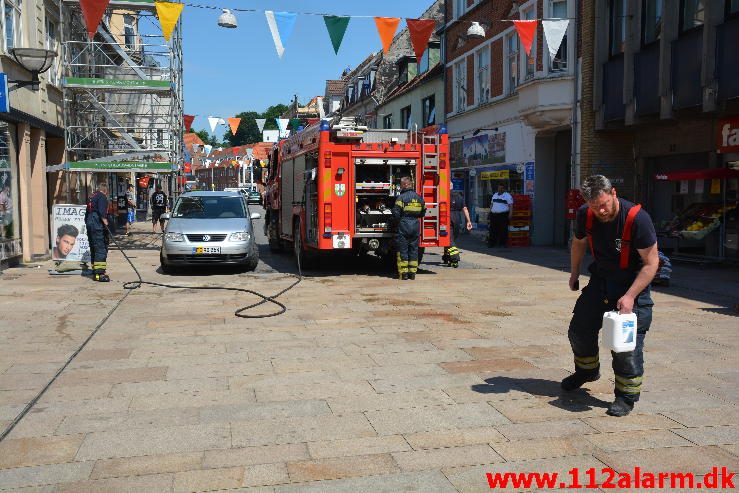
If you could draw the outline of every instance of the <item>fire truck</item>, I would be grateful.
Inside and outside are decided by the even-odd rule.
[[[359,124],[355,118],[342,118],[334,123],[325,120],[309,126],[276,144],[269,155],[269,172],[265,193],[265,229],[272,252],[291,247],[300,265],[310,267],[320,257],[349,253],[359,255],[371,252],[390,263],[395,264],[393,241],[395,226],[391,210],[400,192],[400,177],[409,175],[415,184],[416,190],[425,200],[427,211],[422,220],[419,257],[425,248],[450,246],[450,180],[448,138],[443,126],[439,132],[431,134],[416,131],[387,129],[370,129]]]

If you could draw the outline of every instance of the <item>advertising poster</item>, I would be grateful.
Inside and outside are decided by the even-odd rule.
[[[524,190],[524,194],[534,197],[535,187],[535,162],[527,162],[525,165],[525,172],[524,176],[525,180]]]
[[[52,214],[52,260],[64,261],[89,262],[90,258],[89,244],[84,220],[86,207],[81,205],[54,204]]]

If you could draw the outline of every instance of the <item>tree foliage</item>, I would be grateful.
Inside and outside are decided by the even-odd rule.
[[[267,119],[264,130],[274,130],[278,129],[275,119],[278,118],[290,108],[282,103],[268,107],[267,110],[261,113],[253,111],[245,111],[234,116],[241,119],[235,136],[230,129],[224,134],[223,143],[231,147],[257,143],[262,141],[262,136],[255,120],[259,118]]]
[[[194,133],[206,144],[213,145],[211,146],[217,147],[221,145],[218,141],[215,136],[211,136],[207,130],[203,129]]]

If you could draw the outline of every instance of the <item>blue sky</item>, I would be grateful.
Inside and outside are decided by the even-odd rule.
[[[185,113],[197,115],[193,126],[195,130],[208,129],[207,115],[226,117],[248,110],[262,111],[272,104],[288,103],[296,93],[301,103],[307,102],[311,97],[324,94],[325,80],[338,78],[345,67],[356,67],[370,52],[382,49],[373,18],[353,18],[350,22],[338,55],[335,55],[322,16],[298,15],[293,33],[287,41],[283,59],[278,56],[263,12],[235,12],[239,28],[227,29],[216,26],[220,11],[185,7],[183,14],[183,38]],[[431,0],[201,0],[196,3],[227,8],[251,8],[263,10],[324,13],[338,15],[363,15],[408,18],[416,18],[432,4]],[[402,21],[399,30],[405,26]]]

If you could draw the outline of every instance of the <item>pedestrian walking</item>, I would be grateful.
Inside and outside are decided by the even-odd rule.
[[[90,246],[93,272],[93,277],[95,281],[104,282],[109,282],[110,278],[107,274],[107,260],[109,237],[107,213],[109,203],[107,195],[108,191],[108,186],[104,183],[100,183],[97,190],[88,200],[85,217],[86,230]]]
[[[397,255],[397,266],[400,280],[414,280],[417,272],[418,264],[418,255],[420,231],[420,220],[425,214],[425,203],[423,199],[413,188],[413,183],[410,177],[405,176],[400,179],[401,193],[397,198],[392,211],[397,227],[395,238],[395,244]]]
[[[135,195],[134,188],[133,184],[128,184],[126,194],[127,218],[125,226],[125,236],[129,236],[130,226],[135,222],[136,206],[136,200]]]
[[[468,231],[472,229],[472,224],[467,206],[463,194],[461,190],[454,190],[452,184],[451,203],[450,207],[451,213],[451,231],[452,229],[451,245],[444,248],[444,253],[442,257],[442,262],[455,268],[458,267],[460,259],[460,252],[456,245],[457,240],[462,231],[463,225]]]
[[[576,302],[569,328],[568,335],[574,356],[575,372],[561,381],[564,391],[571,391],[600,378],[598,336],[604,313],[618,309],[622,314],[635,313],[637,317],[637,333],[636,348],[632,351],[618,353],[612,352],[612,364],[615,375],[615,399],[606,412],[612,416],[624,416],[630,413],[640,396],[643,373],[643,352],[644,340],[651,323],[653,302],[650,295],[650,284],[659,266],[656,232],[649,214],[638,205],[617,197],[616,190],[605,176],[595,175],[586,179],[581,188],[586,203],[577,211],[575,237],[572,241],[570,290],[578,291],[580,267],[588,245],[594,258],[588,269],[591,278]]]
[[[164,233],[165,221],[161,216],[167,211],[167,196],[162,190],[162,186],[157,184],[155,193],[151,195],[152,217],[152,231],[156,233],[156,225],[159,221],[161,233]]]
[[[489,227],[488,246],[493,247],[498,246],[503,247],[507,245],[508,235],[508,227],[513,211],[513,199],[510,193],[507,192],[504,183],[498,184],[498,191],[492,195],[489,220]]]

